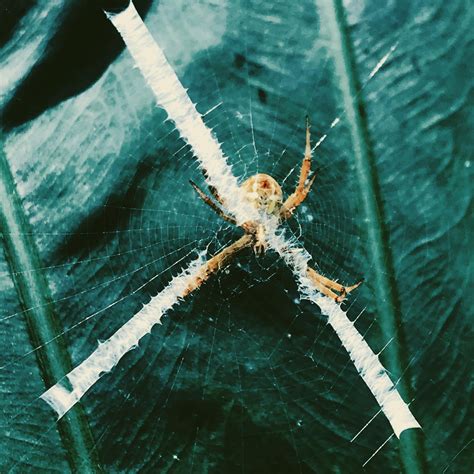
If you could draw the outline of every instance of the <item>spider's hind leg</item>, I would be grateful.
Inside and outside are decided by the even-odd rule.
[[[329,279],[330,278],[325,277],[317,272],[311,268],[307,268],[308,275],[317,289],[322,293],[327,296],[334,300],[338,303],[342,302],[348,294],[357,288],[362,284],[364,280],[360,280],[360,281],[353,285],[348,287],[344,286],[339,283]]]

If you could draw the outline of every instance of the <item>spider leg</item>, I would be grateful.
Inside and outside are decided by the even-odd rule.
[[[226,265],[236,253],[253,244],[254,239],[252,235],[246,234],[225,248],[206,262],[200,269],[198,274],[194,280],[186,289],[183,293],[183,297],[185,297],[198,288],[214,274]]]
[[[287,219],[292,216],[295,209],[304,201],[308,194],[315,179],[316,175],[315,175],[307,182],[309,174],[311,170],[311,150],[310,127],[309,119],[307,116],[306,121],[306,142],[304,158],[302,164],[298,183],[295,190],[287,199],[283,204],[280,214],[282,219]]]
[[[310,126],[309,119],[310,118],[306,117],[306,134],[305,153],[301,168],[300,175],[298,183],[296,190],[298,192],[302,192],[304,188],[311,169],[311,143]]]
[[[313,268],[308,267],[307,272],[308,275],[317,289],[324,294],[329,297],[333,299],[338,303],[342,302],[348,294],[357,288],[362,284],[364,280],[360,281],[354,285],[347,287],[325,277],[317,272]],[[340,294],[336,294],[336,292]]]
[[[192,181],[190,179],[190,183],[201,199],[219,215],[224,220],[235,225],[237,224],[236,220],[231,216],[227,214],[210,198]]]
[[[223,198],[220,196],[217,190],[214,186],[208,184],[208,188],[213,197],[223,206],[225,206]],[[207,183],[208,179],[208,175],[206,171],[207,170],[202,170],[203,175]]]

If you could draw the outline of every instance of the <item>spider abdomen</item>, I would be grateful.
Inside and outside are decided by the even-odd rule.
[[[282,205],[283,199],[282,189],[275,179],[268,175],[260,173],[252,176],[242,183],[241,187],[245,192],[246,199],[252,206],[269,214],[278,214]]]

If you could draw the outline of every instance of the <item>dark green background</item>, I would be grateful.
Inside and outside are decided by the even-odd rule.
[[[299,299],[291,274],[271,253],[257,260],[249,253],[175,310],[83,398],[83,411],[78,408],[58,426],[51,410],[37,398],[70,362],[76,366],[166,284],[192,257],[193,248],[215,251],[240,234],[222,223],[194,194],[187,179],[201,180],[194,158],[155,101],[97,1],[0,1],[1,120],[5,154],[2,158],[2,229],[5,253],[1,257],[0,463],[2,472],[68,472],[72,467],[85,472],[98,463],[105,472],[329,472],[340,473],[363,472],[362,465],[392,432],[382,414],[351,444],[351,439],[379,409],[319,309]],[[404,440],[410,467],[426,464],[427,472],[472,472],[472,334],[471,271],[473,116],[472,107],[473,13],[468,1],[353,1],[340,5],[337,23],[332,22],[332,1],[161,1],[136,3],[201,113],[220,103],[206,118],[241,178],[262,170],[283,181],[286,195],[293,189],[304,146],[304,116],[310,115],[314,140],[328,130],[334,117],[347,112],[314,157],[318,175],[312,194],[290,226],[325,274],[349,284],[364,276],[368,282],[349,300],[351,318],[365,310],[356,324],[376,353],[394,336],[390,349],[403,369],[403,381],[411,392],[413,412],[423,426],[422,447],[412,436]],[[398,41],[398,47],[386,65],[353,101],[361,122],[382,221],[386,259],[381,267],[374,260],[374,243],[366,234],[367,225],[379,225],[375,215],[367,215],[361,203],[361,183],[356,171],[351,114],[347,110],[347,78],[360,89],[377,62]],[[387,296],[376,291],[373,276],[379,270],[391,281],[397,317],[397,334],[386,335],[378,303]],[[368,472],[400,472],[401,464],[396,437],[364,468]],[[95,314],[39,351],[31,352],[39,343]],[[346,73],[335,66],[342,55],[338,31],[347,42]],[[157,274],[141,291],[134,291]]]

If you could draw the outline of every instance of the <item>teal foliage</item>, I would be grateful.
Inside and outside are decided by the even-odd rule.
[[[59,424],[40,396],[44,389],[85,358],[157,293],[199,250],[208,249],[210,255],[239,236],[239,231],[224,223],[198,199],[187,180],[204,183],[194,158],[153,97],[110,24],[95,3],[56,1],[4,3],[9,13],[2,28],[0,104],[3,143],[0,222],[2,234],[0,339],[3,347],[0,367],[0,470],[18,472],[267,472],[472,472],[472,314],[469,293],[471,271],[473,119],[472,110],[473,18],[467,0],[398,2],[280,1],[141,1],[137,6],[200,111],[214,131],[240,179],[265,171],[282,183],[286,195],[293,190],[304,150],[304,116],[311,117],[313,141],[330,132],[313,157],[317,176],[312,193],[289,225],[323,274],[349,284],[365,276],[366,282],[345,304],[349,314],[372,347],[399,385],[424,431],[392,438],[364,469],[362,465],[391,434],[389,424],[380,413],[352,443],[351,438],[378,412],[378,406],[322,315],[311,303],[299,300],[293,276],[272,253],[257,258],[249,251],[180,305],[84,397],[81,405]],[[383,68],[367,83],[371,70],[395,43],[397,47]],[[359,157],[371,181],[361,178]],[[330,125],[338,115],[342,121],[331,130]]]

